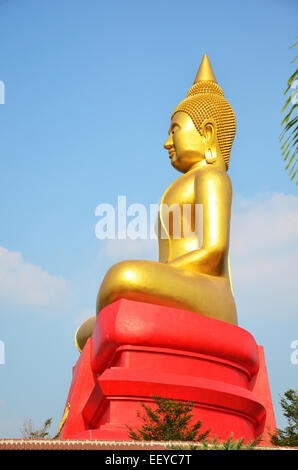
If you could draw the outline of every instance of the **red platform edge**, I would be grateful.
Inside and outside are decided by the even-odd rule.
[[[137,430],[143,423],[136,411],[142,411],[141,403],[154,404],[151,396],[156,395],[178,400],[194,401],[193,420],[202,420],[202,431],[211,428],[210,435],[225,441],[232,433],[235,439],[242,438],[249,442],[262,434],[261,445],[270,445],[270,435],[276,427],[263,347],[257,345],[252,335],[240,327],[190,312],[152,304],[121,299],[103,309],[97,319],[92,337],[88,340],[75,366],[65,408],[68,412],[60,434],[60,439],[105,440],[129,440],[127,425]]]

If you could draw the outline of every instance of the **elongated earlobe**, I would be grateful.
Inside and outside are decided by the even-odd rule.
[[[205,157],[207,164],[211,164],[215,162],[217,157],[216,146],[216,126],[215,122],[211,122],[210,120],[206,120],[206,121],[202,123],[202,130],[204,138],[205,146]]]
[[[214,147],[209,147],[205,152],[205,158],[208,164],[211,164],[215,162],[217,157],[216,148]]]

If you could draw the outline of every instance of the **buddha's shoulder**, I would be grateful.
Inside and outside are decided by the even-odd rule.
[[[192,177],[199,183],[211,181],[216,181],[231,185],[231,181],[230,178],[225,170],[211,165],[207,165],[207,166],[197,169],[192,172],[193,173]]]

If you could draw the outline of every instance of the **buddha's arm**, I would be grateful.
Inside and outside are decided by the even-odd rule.
[[[225,171],[217,168],[210,168],[202,170],[195,176],[194,183],[195,204],[203,204],[203,242],[201,248],[190,252],[174,260],[169,262],[169,265],[188,270],[213,275],[221,275],[224,273],[229,243],[229,235],[230,217],[232,194],[231,182]]]

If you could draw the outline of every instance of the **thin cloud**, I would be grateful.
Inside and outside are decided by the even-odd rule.
[[[87,308],[82,308],[77,316],[75,317],[74,322],[77,327],[84,323],[85,321],[94,316],[95,316],[95,308],[93,309],[89,308],[85,307]]]
[[[0,247],[0,302],[14,306],[39,308],[48,307],[54,307],[68,304],[70,297],[70,284],[61,276],[52,275],[42,269],[41,267],[25,262],[21,253],[10,251],[3,247]]]
[[[239,198],[232,216],[230,252],[233,287],[240,309],[253,315],[275,315],[291,316],[297,312],[298,259],[298,196],[282,194],[274,194],[266,197],[259,197],[253,200]]]

